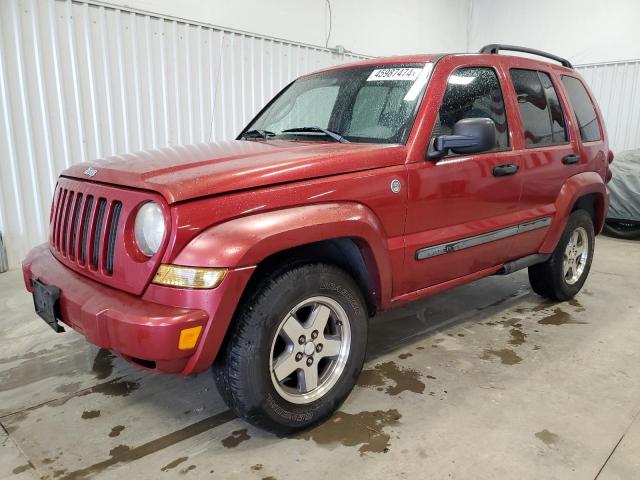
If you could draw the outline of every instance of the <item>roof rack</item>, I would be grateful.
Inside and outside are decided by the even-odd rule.
[[[479,53],[484,54],[498,54],[500,50],[503,50],[519,52],[531,54],[548,58],[558,62],[562,65],[568,68],[573,68],[572,64],[566,59],[543,51],[530,48],[510,45],[498,44],[489,44],[480,49]]]

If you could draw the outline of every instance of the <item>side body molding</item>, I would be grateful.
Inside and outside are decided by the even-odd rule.
[[[375,287],[377,300],[382,308],[389,303],[392,290],[392,278],[391,263],[386,234],[377,216],[367,206],[352,202],[335,202],[287,208],[236,218],[211,227],[194,238],[174,259],[175,264],[192,266],[237,268],[256,265],[269,256],[290,248],[329,239],[350,238],[355,241],[362,253],[369,272],[371,285]]]
[[[540,248],[540,253],[552,253],[560,239],[568,218],[577,200],[581,197],[592,194],[595,194],[594,212],[596,219],[594,227],[596,235],[602,230],[606,216],[608,205],[608,195],[605,184],[601,176],[595,172],[590,171],[577,174],[571,177],[564,183],[556,200],[555,206],[556,210],[551,225],[543,243]]]

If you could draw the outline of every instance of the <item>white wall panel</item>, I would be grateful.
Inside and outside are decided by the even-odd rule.
[[[640,60],[584,65],[576,67],[590,87],[601,109],[609,136],[610,146],[614,153],[626,150],[640,148]]]
[[[640,44],[638,33],[638,20],[640,16],[640,2],[636,0],[538,0],[534,3],[521,0],[472,0],[468,39],[468,51],[476,51],[486,44],[499,43],[525,46],[551,52],[568,59],[575,65],[581,64],[609,62],[640,58]]]
[[[348,50],[364,54],[379,56],[398,55],[418,53],[463,51],[467,49],[468,17],[472,0],[403,0],[395,2],[387,0],[300,0],[244,0],[240,1],[214,0],[103,0],[106,2],[153,12],[158,15],[170,15],[188,19],[194,19],[214,25],[316,45],[343,46]]]
[[[355,55],[336,55],[323,48],[221,29],[216,27],[85,1],[57,0],[1,0],[0,5],[0,226],[8,252],[10,267],[15,268],[31,247],[46,240],[51,197],[58,173],[73,163],[129,151],[182,143],[193,143],[233,138],[247,121],[279,90],[296,76],[317,69],[362,58]]]

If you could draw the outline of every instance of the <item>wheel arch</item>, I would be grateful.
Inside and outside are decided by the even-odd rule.
[[[384,305],[391,295],[391,280],[392,276],[389,252],[387,248],[385,231],[378,217],[366,206],[352,202],[336,202],[287,208],[236,218],[209,228],[192,240],[174,259],[174,263],[184,265],[237,268],[248,266],[257,266],[245,291],[252,287],[271,271],[304,261],[325,262],[342,268],[354,278],[368,303],[370,312]]]
[[[552,253],[556,246],[563,232],[569,216],[573,211],[580,209],[586,210],[590,215],[593,221],[595,234],[599,234],[603,227],[608,207],[608,196],[605,184],[601,176],[595,172],[584,172],[570,177],[563,185],[555,203],[555,212],[551,226],[540,249],[541,253]]]
[[[577,210],[585,210],[590,216],[592,220],[596,234],[601,232],[606,216],[604,196],[600,192],[588,193],[581,196],[576,199],[573,205],[570,214]]]
[[[290,248],[271,254],[259,263],[251,278],[246,290],[250,291],[256,288],[262,282],[270,277],[297,265],[311,263],[325,263],[340,268],[350,275],[356,283],[367,304],[368,312],[371,317],[380,306],[380,274],[372,251],[367,243],[357,238],[341,237],[318,241]]]

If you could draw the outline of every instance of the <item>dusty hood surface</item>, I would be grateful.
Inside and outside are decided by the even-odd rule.
[[[400,164],[404,161],[405,150],[403,146],[370,144],[346,144],[314,141],[308,142],[276,140],[264,141],[234,141],[216,143],[178,146],[114,156],[92,162],[77,164],[62,172],[64,176],[110,184],[157,191],[170,203],[210,195],[295,181]]]

